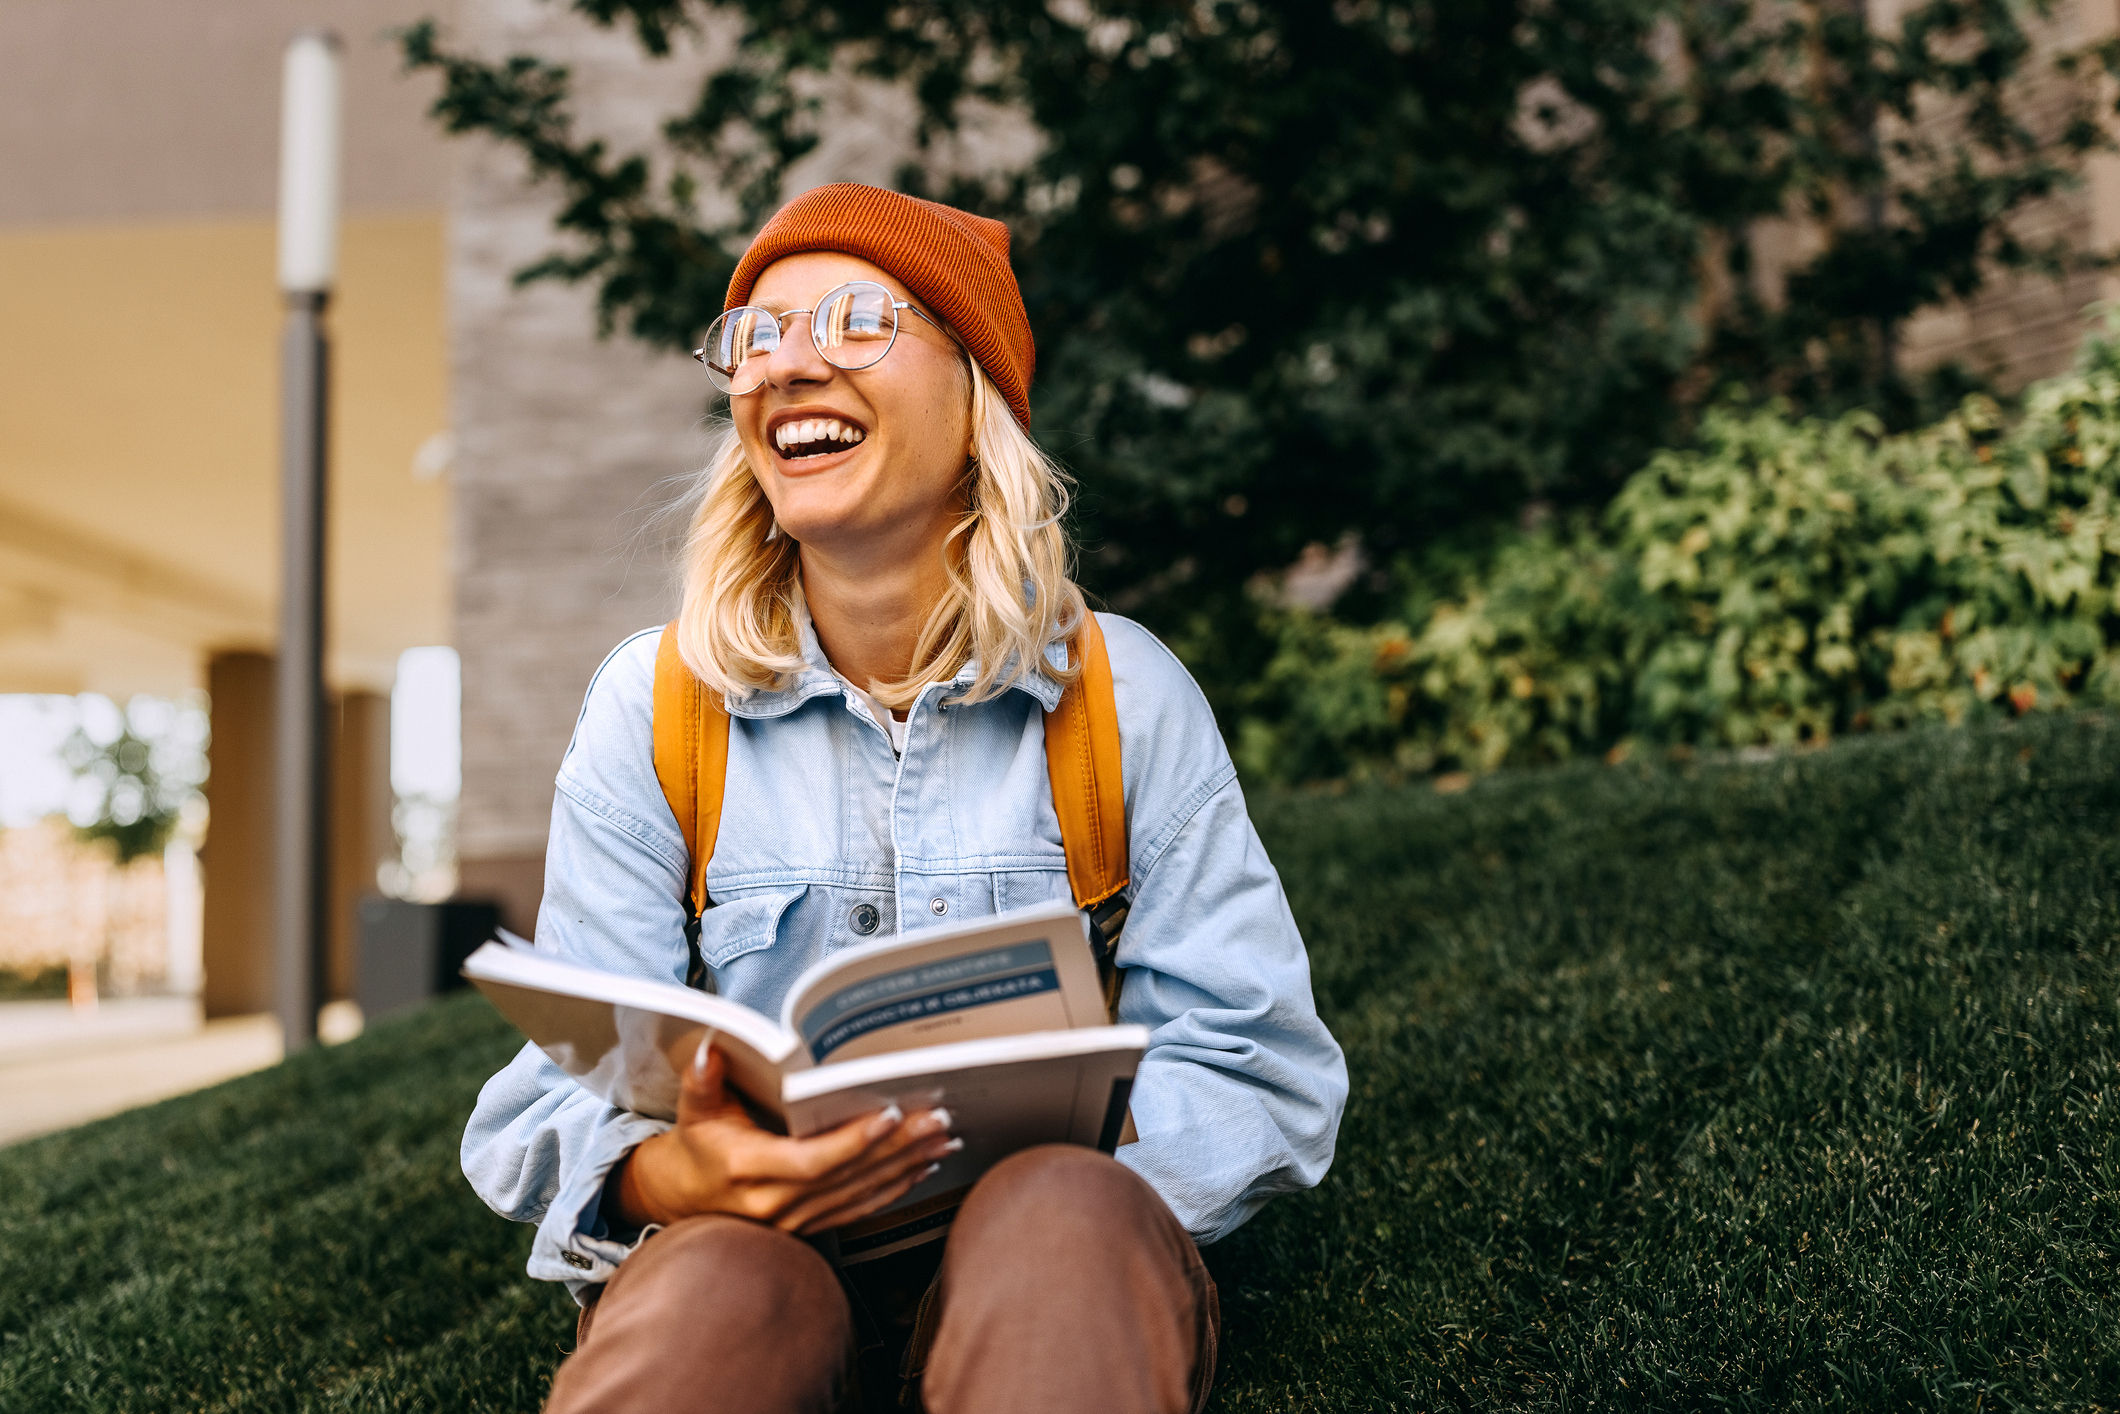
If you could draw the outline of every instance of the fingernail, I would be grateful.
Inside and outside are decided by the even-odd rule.
[[[703,1038],[696,1049],[692,1062],[692,1070],[695,1075],[703,1075],[707,1069],[709,1054],[709,1042]]]
[[[963,1137],[954,1137],[944,1146],[942,1152],[946,1154],[952,1154],[963,1151],[965,1144]]]
[[[929,1122],[933,1132],[943,1132],[949,1130],[953,1125],[954,1121],[949,1111],[944,1108],[937,1108],[930,1112]]]
[[[939,1172],[941,1166],[939,1162],[937,1163],[932,1163],[921,1173],[920,1177],[916,1182],[923,1182],[934,1175]]]
[[[871,1121],[867,1131],[868,1135],[871,1139],[881,1138],[903,1121],[903,1113],[899,1106],[893,1103],[877,1114]]]

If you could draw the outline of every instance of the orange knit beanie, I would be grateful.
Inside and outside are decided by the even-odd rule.
[[[761,229],[735,268],[724,308],[747,303],[757,277],[773,262],[797,252],[830,251],[856,256],[890,273],[951,328],[995,384],[1020,424],[1029,426],[1028,388],[1035,364],[1035,349],[1021,294],[1008,261],[1010,235],[1005,224],[933,202],[870,186],[847,183],[819,187],[790,200]]]

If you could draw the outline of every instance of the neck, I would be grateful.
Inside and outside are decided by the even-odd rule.
[[[921,630],[948,588],[938,538],[921,550],[894,546],[888,553],[847,555],[804,543],[800,557],[803,592],[821,648],[837,673],[867,690],[874,682],[897,682],[911,673]]]

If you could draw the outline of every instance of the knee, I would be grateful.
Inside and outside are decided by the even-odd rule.
[[[827,1261],[807,1243],[782,1231],[740,1218],[716,1215],[684,1219],[650,1236],[621,1266],[612,1291],[631,1286],[635,1299],[650,1294],[696,1313],[703,1308],[740,1308],[750,1312],[829,1311],[843,1303],[836,1277]]]
[[[973,1188],[952,1231],[952,1242],[986,1233],[1009,1231],[1013,1242],[1032,1232],[1049,1242],[1069,1242],[1076,1233],[1110,1235],[1115,1228],[1175,1223],[1161,1199],[1140,1177],[1108,1155],[1079,1145],[1046,1145],[1023,1150],[994,1166]]]
[[[687,1219],[651,1235],[625,1260],[584,1323],[580,1349],[556,1373],[550,1411],[633,1409],[679,1410],[733,1408],[828,1410],[838,1407],[852,1341],[850,1311],[829,1265],[812,1247],[786,1234],[739,1218],[716,1216]]]

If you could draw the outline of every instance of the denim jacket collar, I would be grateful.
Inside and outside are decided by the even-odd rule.
[[[726,706],[731,715],[751,719],[768,719],[784,716],[814,698],[827,695],[846,696],[844,681],[831,665],[823,652],[806,605],[798,601],[797,625],[799,650],[805,665],[785,688],[757,690],[741,698],[729,697]],[[1022,676],[1010,685],[1031,695],[1047,713],[1056,708],[1065,688],[1043,668]],[[974,657],[946,684],[949,689],[967,688],[978,678],[979,664]],[[1047,645],[1045,667],[1065,668],[1068,646],[1062,641]]]

